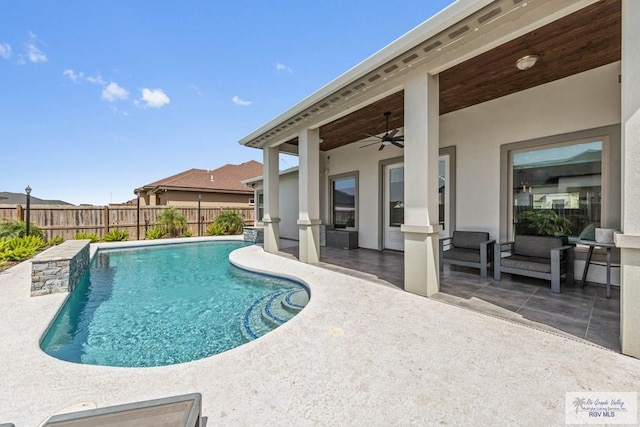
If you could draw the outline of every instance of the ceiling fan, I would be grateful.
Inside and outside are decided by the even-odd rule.
[[[385,135],[381,136],[366,134],[367,136],[376,138],[380,140],[380,141],[373,142],[362,146],[359,148],[364,148],[376,144],[381,143],[381,144],[378,150],[379,151],[383,150],[385,146],[390,145],[394,145],[400,148],[404,148],[404,145],[399,143],[404,141],[404,135],[396,136],[400,129],[395,129],[390,132],[389,129],[389,118],[392,112],[385,112],[384,116],[386,119],[386,130]]]

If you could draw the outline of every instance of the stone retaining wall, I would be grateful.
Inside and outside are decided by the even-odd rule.
[[[70,240],[51,248],[38,255],[31,260],[32,268],[31,296],[36,296],[62,292],[71,292],[79,282],[89,265],[89,250],[90,240]]]
[[[244,237],[244,241],[256,243],[264,243],[264,231],[263,227],[244,227],[243,232]]]

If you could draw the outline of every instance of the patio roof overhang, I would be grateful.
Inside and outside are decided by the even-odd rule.
[[[621,56],[621,0],[459,0],[367,59],[240,141],[244,145],[257,148],[279,146],[282,152],[297,153],[297,135],[300,130],[320,128],[321,150],[326,151],[366,138],[366,134],[378,134],[384,132],[383,112],[391,110],[390,127],[402,127],[404,123],[403,77],[418,68],[432,74],[440,74],[440,114],[448,113],[620,60]],[[529,54],[537,54],[541,58],[533,71],[522,72],[515,68],[516,59]]]

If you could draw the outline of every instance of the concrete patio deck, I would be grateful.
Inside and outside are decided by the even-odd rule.
[[[472,310],[563,334],[574,336],[619,352],[621,351],[620,334],[620,288],[613,287],[611,298],[607,300],[605,287],[591,284],[582,288],[576,280],[575,286],[562,286],[560,294],[552,293],[548,281],[532,278],[503,274],[503,281],[495,281],[492,276],[484,280],[480,277],[477,269],[445,265],[444,270],[440,277],[440,292],[430,298]],[[404,289],[404,261],[402,252],[365,249],[345,250],[322,246],[319,266],[381,283],[386,283]],[[298,251],[297,242],[281,239],[282,251],[297,257]]]
[[[256,245],[233,252],[230,259],[241,267],[303,280],[312,292],[309,304],[298,316],[266,336],[221,354],[189,363],[157,368],[115,368],[67,363],[46,355],[37,347],[40,338],[66,297],[60,294],[29,298],[30,265],[28,261],[0,274],[0,337],[0,422],[13,422],[17,427],[38,425],[59,409],[81,402],[93,402],[99,407],[193,392],[203,393],[203,415],[210,425],[474,425],[564,425],[566,391],[637,391],[640,380],[640,361],[599,347],[414,295],[390,287],[298,262],[288,257],[268,254]]]

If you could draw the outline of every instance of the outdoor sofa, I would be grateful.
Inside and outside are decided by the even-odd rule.
[[[481,269],[480,274],[482,278],[487,278],[489,265],[492,261],[492,253],[495,240],[490,240],[489,233],[485,232],[471,231],[454,231],[452,236],[441,238],[439,242],[439,252],[440,270],[443,271],[444,263]]]
[[[551,291],[559,294],[561,277],[565,277],[567,285],[573,285],[574,273],[574,247],[568,243],[568,237],[561,236],[516,235],[514,241],[501,243],[497,243],[494,252],[494,280],[501,281],[501,273],[507,273],[549,280],[551,281]]]

